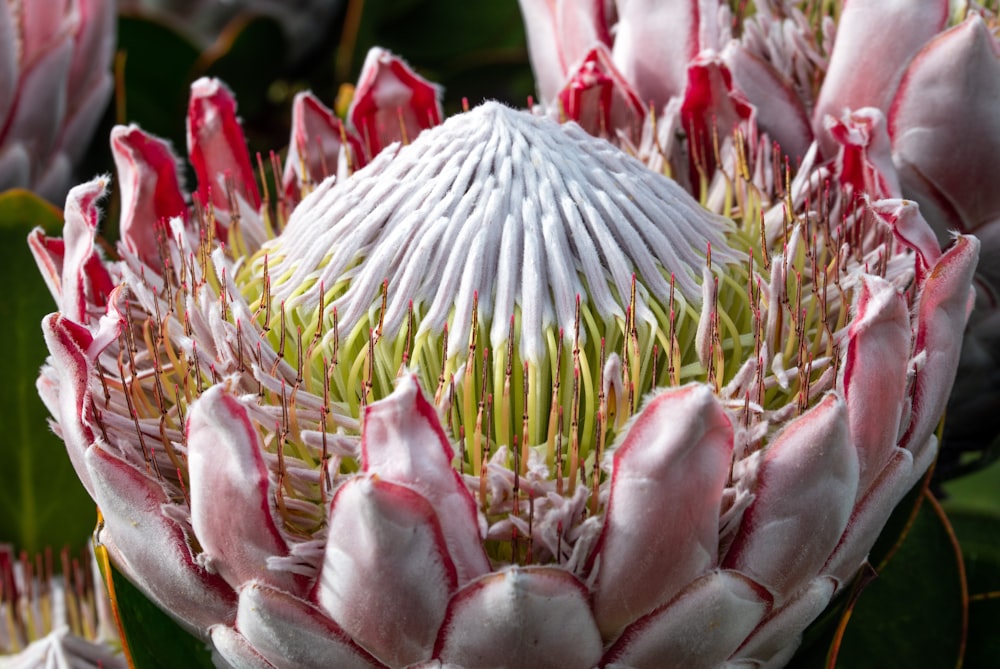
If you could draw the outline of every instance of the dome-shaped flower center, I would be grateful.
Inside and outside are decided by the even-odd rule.
[[[287,329],[301,328],[304,342],[318,337],[306,365],[315,379],[330,373],[334,398],[355,405],[387,395],[399,370],[407,364],[419,370],[423,385],[451,408],[451,428],[464,438],[473,472],[495,447],[547,445],[548,463],[575,484],[581,463],[606,441],[651,387],[712,375],[721,379],[721,368],[705,370],[697,355],[699,313],[708,298],[707,313],[718,313],[719,291],[738,320],[699,335],[715,347],[742,349],[741,329],[749,315],[744,290],[727,276],[744,274],[744,254],[729,247],[735,225],[706,211],[677,185],[584,131],[489,103],[425,133],[416,143],[388,153],[352,178],[314,194],[293,215],[286,230],[246,268],[244,290],[253,302],[269,286],[268,302],[284,305]]]

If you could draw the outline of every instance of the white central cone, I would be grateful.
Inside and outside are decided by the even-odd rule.
[[[634,279],[638,286],[635,315],[644,322],[655,320],[645,301],[651,298],[665,305],[670,297],[672,275],[679,296],[692,305],[700,305],[702,273],[710,247],[712,265],[734,261],[740,256],[725,243],[731,223],[706,211],[673,181],[655,173],[603,140],[590,136],[573,123],[561,125],[491,101],[423,133],[411,145],[386,149],[372,164],[337,185],[328,180],[296,209],[284,233],[268,248],[273,298],[295,311],[316,309],[319,283],[324,285],[326,308],[337,308],[341,330],[349,333],[381,303],[381,286],[387,281],[387,300],[379,324],[390,338],[400,332],[412,304],[420,319],[419,331],[439,334],[448,322],[447,356],[455,355],[468,343],[473,313],[489,328],[490,344],[495,350],[508,339],[511,317],[519,316],[520,354],[523,360],[540,360],[546,348],[546,331],[555,326],[569,336],[573,333],[577,296],[605,320],[624,317]]]

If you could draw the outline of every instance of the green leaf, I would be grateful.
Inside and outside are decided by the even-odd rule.
[[[924,669],[953,669],[961,663],[967,627],[967,597],[962,560],[954,534],[940,505],[927,493],[905,539],[874,582],[865,589],[854,608],[837,655],[837,667],[856,669],[894,667],[920,667]]]
[[[1000,460],[985,468],[965,476],[946,482],[943,486],[946,497],[943,504],[949,515],[956,510],[974,510],[1000,515]]]
[[[0,282],[5,288],[0,299],[0,322],[8,328],[3,359],[4,383],[0,384],[0,429],[3,465],[0,469],[0,541],[10,542],[18,549],[36,553],[47,547],[60,548],[66,544],[75,549],[83,546],[93,526],[95,515],[94,505],[78,480],[62,441],[53,434],[47,422],[49,414],[38,396],[35,383],[47,352],[40,326],[42,318],[56,309],[53,299],[40,275],[26,242],[27,234],[38,225],[51,234],[58,234],[62,227],[62,218],[57,209],[27,191],[8,191],[0,195]]]
[[[204,642],[191,635],[152,602],[119,571],[110,560],[106,547],[98,544],[94,549],[111,599],[112,611],[118,625],[123,648],[131,669],[175,669],[182,666],[186,669],[213,669],[210,651]]]
[[[970,602],[969,609],[969,632],[964,667],[968,669],[992,669],[1000,656],[1000,635],[996,634],[1000,626],[1000,514],[969,511],[948,512],[961,546],[969,587]]]

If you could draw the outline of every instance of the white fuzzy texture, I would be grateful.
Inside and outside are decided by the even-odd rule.
[[[381,283],[388,279],[388,302],[383,318],[384,331],[392,336],[404,325],[410,300],[425,310],[420,331],[438,332],[449,322],[449,356],[467,345],[474,294],[479,295],[478,318],[489,324],[493,348],[507,339],[510,315],[521,312],[521,358],[538,360],[545,349],[544,331],[552,325],[573,333],[577,294],[606,318],[622,317],[629,302],[633,274],[637,283],[637,317],[653,321],[645,300],[669,301],[671,273],[679,299],[701,304],[700,280],[710,244],[714,268],[739,258],[725,243],[729,222],[706,211],[672,180],[654,173],[607,142],[588,135],[573,123],[560,124],[490,102],[421,134],[411,145],[384,150],[368,167],[336,185],[320,188],[295,211],[283,235],[271,245],[270,254],[275,299],[309,309],[317,305],[318,290],[300,291],[306,281],[322,282],[327,290],[348,276],[351,284],[335,302],[342,331],[351,331],[380,300]]]

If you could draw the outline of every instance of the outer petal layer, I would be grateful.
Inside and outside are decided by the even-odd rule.
[[[1000,169],[1000,117],[994,104],[1000,95],[1000,49],[995,38],[978,15],[939,36],[917,55],[904,77],[890,112],[889,130],[893,140],[893,156],[906,194],[920,202],[921,212],[937,233],[940,241],[946,242],[949,229],[978,235],[984,244],[984,252],[995,257],[1000,250],[1000,194],[997,189],[983,186],[984,175],[996,175]],[[994,291],[1000,290],[1000,267],[994,262],[985,264],[978,271],[989,279]]]
[[[603,634],[608,638],[642,615],[667,602],[685,586],[717,563],[718,529],[722,492],[728,475],[733,444],[733,433],[729,418],[711,391],[705,386],[693,385],[664,391],[649,401],[631,424],[623,442],[615,451],[609,500],[603,531],[591,560],[595,570],[594,611]]]
[[[139,256],[146,265],[156,268],[161,264],[157,239],[165,221],[176,216],[185,216],[187,208],[178,174],[178,159],[168,143],[150,135],[134,126],[116,126],[111,132],[111,145],[120,184],[122,214],[120,221],[121,236],[126,248]]]
[[[602,652],[602,641],[588,604],[586,588],[566,570],[553,567],[510,567],[470,583],[453,598],[435,647],[434,657],[447,664],[481,668],[518,667],[524,669],[589,669],[595,666]]]
[[[911,332],[907,307],[904,297],[888,282],[875,276],[866,276],[862,282],[855,315],[849,329],[843,380],[852,440],[859,457],[860,473],[859,494],[863,494],[888,461],[896,444],[904,400],[910,357]]]
[[[288,548],[275,523],[267,468],[264,462],[258,435],[245,410],[220,384],[205,392],[191,407],[187,428],[188,460],[191,516],[193,528],[204,551],[201,557],[211,569],[216,570],[235,588],[250,580],[261,579],[294,592],[298,590],[291,575],[268,571],[266,564],[269,557],[287,555]]]
[[[850,439],[846,405],[835,394],[828,394],[820,403],[785,427],[767,448],[757,476],[758,480],[754,501],[744,514],[740,529],[724,562],[725,567],[738,570],[771,589],[778,601],[783,601],[816,575],[840,539],[854,506],[858,482],[858,458]]]
[[[107,546],[115,562],[136,586],[192,633],[203,635],[212,624],[232,624],[236,610],[236,595],[222,578],[208,573],[196,563],[184,532],[178,524],[164,515],[162,509],[169,501],[158,483],[100,447],[94,446],[87,451],[85,459],[94,488],[94,498],[102,512],[104,524],[97,538]]]
[[[342,486],[333,499],[328,527],[329,537],[315,597],[321,607],[353,638],[381,660],[393,666],[403,666],[428,659],[451,594],[457,589],[455,569],[449,558],[437,517],[428,502],[412,490],[375,478],[357,477]]]
[[[457,472],[451,466],[454,454],[442,428],[435,409],[423,396],[414,376],[406,376],[399,379],[397,387],[389,397],[366,408],[362,436],[362,465],[365,471],[381,478],[413,489],[430,503],[437,517],[448,520],[441,525],[448,552],[454,562],[459,585],[490,571],[490,565],[482,546],[477,520],[477,511],[475,503]]]
[[[287,593],[256,581],[245,585],[240,594],[236,623],[237,629],[252,645],[257,652],[279,669],[296,669],[327,666],[339,669],[370,669],[384,666],[362,649],[337,625],[314,606]]]
[[[714,669],[726,661],[767,614],[772,600],[765,589],[737,572],[719,571],[710,573],[694,582],[668,605],[641,619],[627,629],[604,658],[602,665],[634,668],[683,667],[687,669]]]

